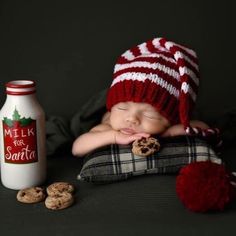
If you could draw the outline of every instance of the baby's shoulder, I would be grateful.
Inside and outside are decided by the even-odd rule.
[[[103,124],[110,124],[110,112],[106,112],[103,116],[101,122]]]
[[[110,112],[106,112],[103,116],[100,124],[97,125],[90,130],[91,132],[104,131],[111,129],[110,122]]]
[[[105,123],[100,123],[102,124],[99,124],[94,127],[89,131],[92,132],[99,132],[109,130],[111,129],[111,126],[109,124]]]

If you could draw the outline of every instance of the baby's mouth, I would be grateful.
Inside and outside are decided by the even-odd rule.
[[[131,135],[136,133],[135,130],[134,130],[130,128],[123,128],[119,131],[122,133]]]

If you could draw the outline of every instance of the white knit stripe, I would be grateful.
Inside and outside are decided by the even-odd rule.
[[[143,82],[147,79],[157,84],[168,91],[171,95],[173,94],[174,96],[178,98],[179,96],[179,90],[174,87],[174,86],[170,84],[166,81],[155,74],[137,73],[131,73],[127,72],[129,73],[125,73],[118,76],[113,80],[111,87],[115,85],[116,83],[121,82],[127,80],[139,81]]]
[[[184,50],[189,54],[193,56],[195,58],[197,58],[197,56],[194,50],[187,48],[183,46],[170,41],[169,41],[165,43],[165,46],[169,51],[172,46],[176,46]],[[188,57],[186,54],[187,53],[181,52],[183,54],[187,56]]]
[[[195,74],[193,71],[186,67],[179,67],[180,76],[184,76],[182,75],[187,74],[190,78],[190,80],[191,78],[198,87],[199,84],[199,79]]]
[[[126,52],[122,54],[123,57],[128,60],[133,60],[135,57],[131,51],[129,50],[126,51]]]
[[[177,62],[178,59],[183,59],[193,66],[197,71],[199,70],[199,66],[192,60],[187,56],[184,54],[178,51],[174,54],[174,56]]]
[[[197,56],[194,50],[187,48],[183,46],[170,41],[169,41],[165,43],[165,46],[170,52],[170,48],[173,46],[177,46],[185,50],[186,51],[195,58],[197,59]],[[178,50],[175,54],[175,58],[177,62],[178,58],[182,58],[189,62],[197,71],[199,70],[198,65],[185,54],[181,52],[181,54]],[[163,48],[160,44],[160,40],[163,38],[156,38],[154,39],[153,39],[152,43],[155,48],[159,49]],[[183,56],[180,55],[182,54]]]
[[[154,38],[152,41],[153,46],[158,49],[161,47],[160,42],[160,40],[163,38]]]
[[[187,61],[198,71],[199,69],[198,70],[198,66],[191,58],[190,59],[187,55],[182,52],[178,51],[176,51],[174,55],[174,57],[176,60],[176,61],[180,58],[181,58]],[[165,46],[169,51],[171,47],[174,46],[178,46],[178,45],[174,43],[169,41],[170,42],[166,42],[165,45]],[[194,57],[196,58],[196,53]]]
[[[168,62],[174,63],[175,64],[177,63],[175,59],[171,57],[168,57],[162,54],[153,53],[151,54],[147,54],[138,56],[137,59],[138,57],[142,57],[149,58],[147,57],[156,58],[161,58]]]
[[[139,45],[138,45],[141,55],[148,54],[150,54],[150,52],[147,47],[146,44],[146,42],[143,43]]]
[[[188,83],[184,82],[183,84],[182,82],[181,88],[181,92],[182,90],[185,94],[189,93],[193,101],[196,101],[196,96],[197,98],[196,94]]]
[[[165,42],[165,46],[170,52],[170,48],[176,44],[172,43],[174,42],[169,41]]]
[[[124,64],[116,64],[114,69],[114,73],[118,72],[118,71],[130,68],[138,67],[141,68],[150,68],[155,70],[157,69],[164,72],[172,77],[174,77],[178,82],[180,79],[180,77],[179,72],[177,72],[173,69],[164,65],[163,65],[159,63],[153,63],[142,61],[137,61],[133,62]]]
[[[154,47],[160,51],[169,52],[169,50],[161,45],[160,42],[160,40],[163,38],[157,38],[153,40],[152,43]]]

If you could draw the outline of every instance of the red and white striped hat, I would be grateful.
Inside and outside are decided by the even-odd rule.
[[[171,124],[182,123],[188,133],[189,128],[190,116],[194,106],[199,83],[199,72],[197,55],[194,51],[186,47],[167,40],[163,38],[155,38],[132,48],[121,55],[118,59],[114,69],[113,81],[107,95],[107,109],[110,110],[116,103],[131,101],[148,103],[155,107],[162,115],[168,119]]]

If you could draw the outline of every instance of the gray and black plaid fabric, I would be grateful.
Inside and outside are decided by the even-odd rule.
[[[222,160],[218,158],[213,149],[203,140],[189,136],[180,136],[176,137],[159,139],[161,146],[160,151],[148,157],[142,157],[134,155],[131,150],[131,145],[111,145],[98,149],[94,152],[86,156],[84,162],[82,169],[77,179],[93,182],[102,183],[128,179],[133,176],[148,174],[170,174],[177,173],[180,169],[182,167],[189,163],[196,161],[204,161],[209,160],[221,164]]]

